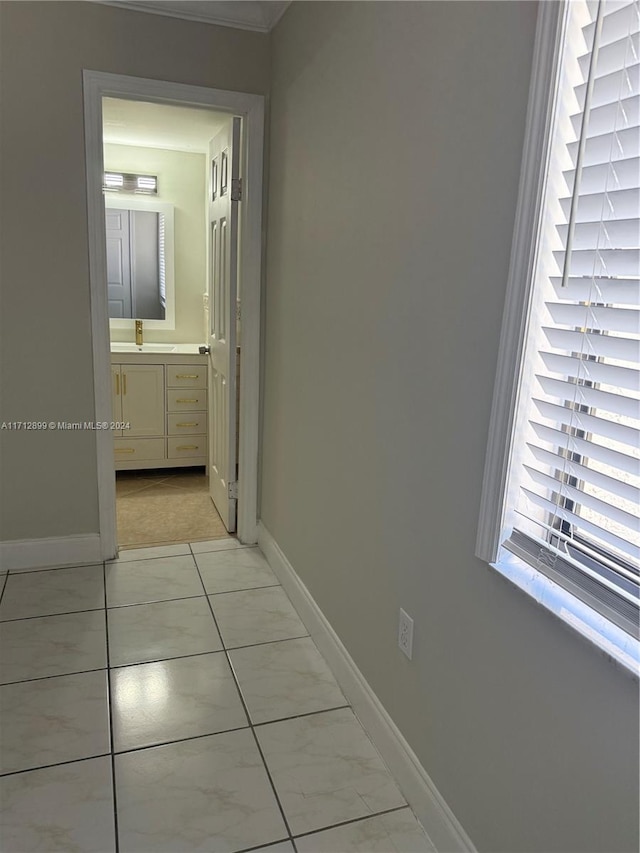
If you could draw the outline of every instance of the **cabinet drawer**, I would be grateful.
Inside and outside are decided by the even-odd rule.
[[[207,439],[206,435],[191,435],[187,436],[172,436],[168,438],[168,457],[171,459],[193,457],[205,457],[207,453]]]
[[[160,460],[165,458],[165,442],[164,438],[139,439],[115,438],[114,441],[114,447],[116,464],[120,462],[149,461],[147,460]]]
[[[206,434],[207,417],[206,412],[196,412],[186,416],[179,413],[172,413],[168,414],[168,434],[171,436],[176,436],[194,434]]]
[[[167,377],[167,387],[188,388],[206,388],[207,372],[207,368],[206,364],[194,364],[190,365],[166,365]]]
[[[207,395],[205,389],[195,389],[186,388],[182,389],[168,389],[167,394],[168,412],[193,411],[201,411],[206,410]]]

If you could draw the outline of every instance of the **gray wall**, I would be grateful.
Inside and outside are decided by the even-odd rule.
[[[294,3],[274,32],[262,490],[262,517],[480,851],[631,851],[638,847],[638,684],[474,557],[474,541],[516,199],[537,6],[528,2],[322,3]],[[414,659],[409,663],[396,648],[398,607],[402,606],[415,618]]]
[[[0,420],[79,421],[94,419],[90,327],[82,85],[82,68],[257,93],[269,91],[269,37],[263,34],[199,24],[90,3],[70,2],[4,2],[0,4],[1,150],[1,302],[0,355],[2,406]],[[95,442],[92,432],[0,432],[0,540],[10,540],[98,532]]]

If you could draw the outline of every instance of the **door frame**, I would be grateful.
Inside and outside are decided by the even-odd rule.
[[[206,107],[242,117],[241,168],[243,179],[243,197],[240,209],[239,286],[242,302],[242,355],[240,367],[238,512],[237,535],[244,544],[257,543],[258,525],[258,472],[260,381],[260,343],[264,129],[265,96],[87,70],[83,70],[83,79],[91,318],[95,413],[95,423],[112,421],[110,343],[106,280],[106,251],[104,207],[102,186],[104,169],[103,152],[102,97],[117,97],[186,106]],[[103,560],[115,557],[117,550],[115,474],[112,434],[110,430],[95,430],[101,553]]]

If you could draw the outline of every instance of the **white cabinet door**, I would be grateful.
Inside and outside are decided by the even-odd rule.
[[[231,118],[227,124],[209,144],[209,323],[210,368],[209,373],[209,422],[210,426],[209,457],[210,494],[227,530],[232,533],[236,528],[236,322],[238,212],[238,202],[235,189],[239,174],[240,118]]]
[[[164,367],[160,365],[141,365],[124,364],[121,369],[122,422],[131,424],[129,428],[123,430],[123,435],[130,438],[140,436],[163,436],[165,432],[165,412]]]
[[[121,392],[122,388],[121,379],[121,369],[120,365],[111,365],[112,383],[112,418],[114,422],[122,422],[122,403]],[[122,435],[122,430],[113,430],[114,437],[118,437]]]

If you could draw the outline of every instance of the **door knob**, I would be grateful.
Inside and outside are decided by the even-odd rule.
[[[210,354],[210,347],[208,346],[199,346],[199,353],[202,354]]]

